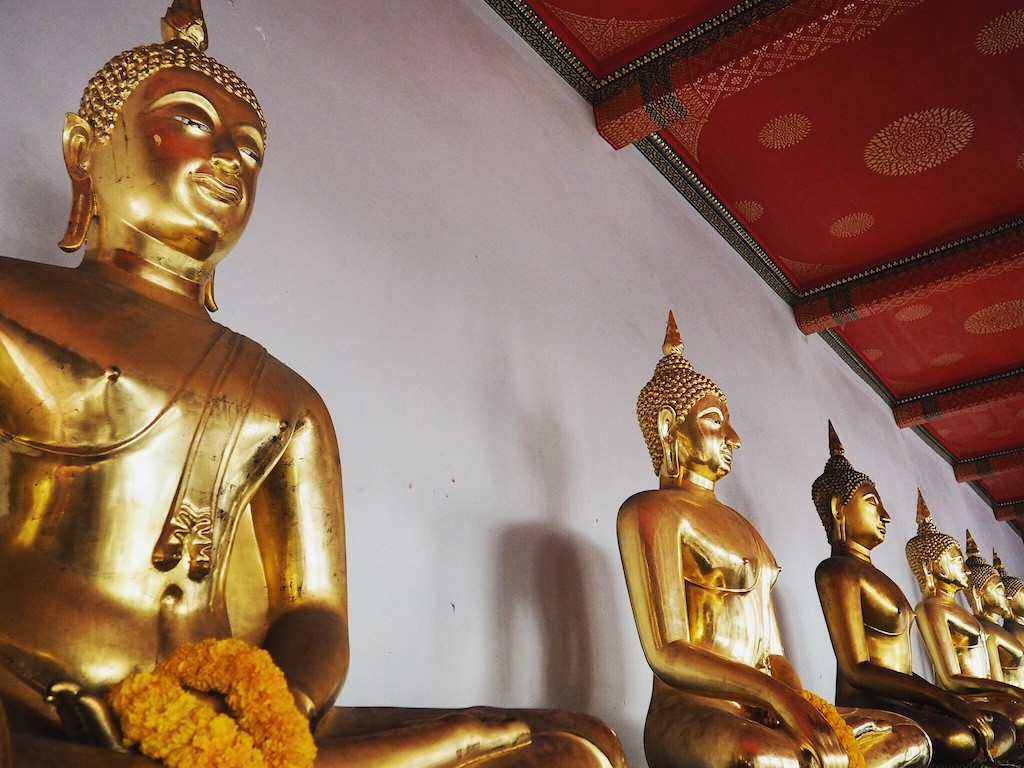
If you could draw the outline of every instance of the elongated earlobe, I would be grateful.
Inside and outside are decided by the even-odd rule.
[[[663,406],[659,412],[657,422],[659,438],[662,448],[662,471],[667,477],[676,478],[680,476],[681,469],[676,441],[676,415],[674,409],[668,406]]]
[[[81,248],[85,243],[89,227],[96,212],[95,201],[89,169],[89,153],[93,143],[93,132],[91,126],[77,114],[67,113],[63,134],[63,152],[66,166],[72,185],[72,202],[71,211],[64,236],[58,246],[66,252],[73,252]]]
[[[210,313],[218,311],[219,308],[215,300],[214,292],[215,270],[210,275],[209,279],[204,287],[204,306]]]
[[[833,520],[832,543],[837,543],[841,544],[846,543],[845,517],[840,510],[840,505],[838,497],[833,496],[831,500],[831,512]]]

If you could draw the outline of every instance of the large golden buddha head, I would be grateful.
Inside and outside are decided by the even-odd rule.
[[[968,597],[974,611],[979,614],[993,614],[1005,617],[1010,616],[1010,611],[1001,577],[997,569],[985,560],[969,530],[966,533],[967,557],[965,563],[968,569]]]
[[[917,512],[918,533],[908,541],[905,548],[907,560],[924,594],[934,593],[936,580],[942,581],[959,589],[965,588],[967,584],[966,568],[959,543],[955,538],[940,531],[935,524],[919,488]]]
[[[77,113],[67,114],[63,138],[64,154],[73,189],[72,211],[61,247],[69,252],[81,248],[89,237],[91,247],[147,253],[165,245],[164,253],[181,253],[184,258],[162,266],[200,284],[208,281],[217,262],[236,243],[248,221],[265,145],[266,126],[262,110],[251,89],[233,72],[205,54],[206,32],[199,0],[175,0],[162,21],[164,43],[141,46],[115,56],[88,82]]]
[[[812,500],[826,531],[830,543],[844,543],[848,540],[854,541],[870,550],[884,539],[886,525],[890,520],[873,482],[869,476],[856,470],[845,456],[845,450],[830,420],[828,424],[830,456],[821,475],[813,482],[811,492]]]
[[[732,451],[740,446],[740,440],[730,423],[725,394],[713,381],[696,371],[682,353],[684,348],[674,317],[670,311],[663,349],[663,356],[656,366],[653,376],[640,393],[637,403],[637,415],[653,464],[656,474],[677,477],[684,469],[712,482],[731,470]]]

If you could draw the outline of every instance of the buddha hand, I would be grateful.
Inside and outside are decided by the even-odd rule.
[[[54,707],[69,739],[75,742],[121,752],[127,751],[124,746],[119,724],[116,716],[102,697],[96,694],[85,691],[78,683],[68,680],[61,680],[50,686],[45,697],[47,702]]]
[[[807,764],[821,768],[848,768],[848,757],[836,733],[824,717],[798,694],[794,692],[786,694],[774,709],[783,727],[794,736],[801,750],[809,759]]]

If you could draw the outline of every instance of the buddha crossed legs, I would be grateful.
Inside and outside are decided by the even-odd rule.
[[[1014,733],[1005,720],[999,719],[994,733],[990,719],[962,699],[913,674],[910,632],[915,613],[900,587],[871,563],[870,552],[884,540],[889,517],[872,479],[850,466],[835,430],[829,425],[831,457],[812,487],[812,498],[830,541],[833,554],[816,569],[815,582],[837,659],[836,704],[890,710],[911,717],[930,735],[936,764],[968,764],[986,756],[1003,754],[1014,744]]]
[[[729,472],[740,440],[731,424],[724,394],[713,382],[695,371],[682,354],[682,344],[671,315],[662,358],[638,401],[638,415],[659,479],[659,489],[633,495],[620,508],[618,522],[619,543],[629,594],[643,649],[655,676],[645,732],[645,747],[650,768],[749,766],[846,766],[849,759],[835,730],[802,696],[799,678],[783,654],[771,594],[779,569],[765,541],[745,518],[716,499],[714,484]],[[927,765],[931,747],[923,731],[904,717],[877,712],[847,711],[843,717],[854,727],[869,766]]]
[[[73,189],[73,209],[62,246],[70,252],[86,245],[82,266],[71,270],[0,257],[0,643],[0,696],[9,726],[0,717],[0,766],[155,766],[151,759],[122,750],[116,722],[102,694],[136,668],[149,668],[185,642],[233,636],[224,591],[240,519],[250,508],[269,600],[264,646],[284,673],[295,705],[316,725],[317,766],[618,766],[624,763],[615,735],[598,720],[555,711],[338,709],[332,707],[349,665],[341,475],[337,444],[327,409],[311,386],[255,343],[211,321],[213,272],[248,223],[264,151],[265,125],[256,97],[236,75],[202,53],[206,35],[197,0],[176,0],[166,18],[166,43],[138,48],[117,57],[90,82],[79,113],[66,118],[63,150]]]

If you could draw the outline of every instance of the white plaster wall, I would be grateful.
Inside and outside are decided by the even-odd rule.
[[[220,321],[258,340],[318,387],[336,421],[346,474],[352,665],[342,704],[554,706],[589,711],[606,719],[621,735],[633,765],[644,766],[641,739],[650,681],[627,603],[615,540],[615,512],[626,496],[656,484],[633,414],[635,398],[659,357],[666,312],[675,309],[691,361],[725,388],[744,445],[718,494],[757,524],[784,568],[777,590],[785,642],[808,688],[832,695],[834,663],[812,583],[813,568],[828,552],[808,491],[827,458],[826,419],[833,418],[855,466],[873,476],[895,521],[874,559],[916,602],[918,594],[901,549],[914,530],[915,488],[922,486],[940,526],[960,537],[969,526],[984,550],[997,544],[1009,567],[1024,575],[1021,543],[917,436],[897,429],[888,410],[820,339],[799,334],[789,310],[635,150],[613,151],[595,132],[589,107],[480,0],[303,0],[207,0],[213,55],[236,69],[257,90],[270,121],[269,150],[255,215],[245,237],[219,272]],[[0,2],[0,254],[72,265],[76,260],[57,251],[69,197],[58,145],[63,112],[75,109],[87,78],[116,51],[156,39],[164,3],[64,0],[58,5]]]

